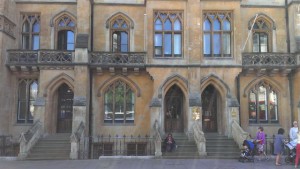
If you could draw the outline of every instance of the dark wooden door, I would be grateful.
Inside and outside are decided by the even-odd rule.
[[[168,132],[183,132],[183,127],[184,129],[183,122],[183,94],[181,90],[178,86],[175,85],[170,88],[165,97],[165,131]]]
[[[215,88],[211,85],[210,85],[203,91],[202,96],[202,123],[203,131],[206,132],[217,132],[217,94],[218,94]]]
[[[72,123],[73,105],[73,100],[74,94],[72,90],[65,84],[63,84],[58,90],[58,106],[57,111],[58,109],[57,120],[57,133],[71,133],[72,131]]]

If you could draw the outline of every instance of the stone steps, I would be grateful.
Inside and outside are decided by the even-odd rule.
[[[206,144],[207,158],[212,159],[238,159],[240,155],[240,150],[238,146],[233,139],[229,138],[226,136],[220,135],[216,133],[207,133],[209,134],[205,134],[206,142]]]
[[[194,140],[189,140],[187,136],[183,133],[174,133],[172,134],[177,146],[177,148],[175,151],[171,152],[163,152],[162,158],[167,159],[196,159],[200,158],[197,148],[196,144],[195,144]],[[165,138],[164,136],[163,138]]]
[[[41,138],[32,149],[26,160],[64,160],[69,159],[71,149],[70,138],[70,134],[56,134],[54,135],[49,135],[44,138]]]

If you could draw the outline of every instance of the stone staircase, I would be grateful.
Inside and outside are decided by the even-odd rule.
[[[195,159],[200,158],[199,155],[194,139],[188,140],[188,137],[183,133],[172,133],[173,137],[175,140],[177,147],[177,148],[175,151],[171,152],[163,152],[162,158],[167,159]],[[163,138],[164,139],[166,136],[163,137]]]
[[[26,160],[62,160],[69,159],[71,148],[70,139],[70,135],[69,133],[67,134],[61,134],[49,135],[44,138],[41,138],[35,145],[32,149],[30,153],[27,157]]]
[[[220,135],[217,133],[205,133],[206,143],[207,158],[214,159],[238,159],[240,155],[240,150],[238,146],[233,139],[229,138],[226,136]]]

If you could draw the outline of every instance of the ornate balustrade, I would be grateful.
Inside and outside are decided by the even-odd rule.
[[[296,54],[284,53],[243,53],[242,58],[242,62],[243,66],[295,66],[297,63],[297,59],[295,55]]]
[[[73,64],[74,56],[74,52],[70,51],[47,50],[41,50],[37,51],[31,50],[7,50],[8,53],[6,63],[12,71],[34,71],[32,72],[38,71],[38,67],[43,66],[50,66],[55,67],[65,65],[71,65]]]
[[[144,66],[145,62],[146,53],[144,52],[136,52],[122,53],[104,52],[91,52],[90,55],[90,62],[91,64],[100,65],[106,65],[110,66],[111,65],[119,65],[123,66],[125,65],[140,66]]]
[[[295,54],[287,53],[244,53],[242,54],[242,58],[243,72],[246,73],[267,74],[272,74],[279,73],[283,75],[286,75],[291,72],[291,70],[295,68],[297,64],[297,57]]]

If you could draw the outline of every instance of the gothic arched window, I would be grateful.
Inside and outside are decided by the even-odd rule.
[[[225,12],[219,11],[221,12],[205,12],[204,14],[203,29],[203,52],[205,57],[231,57],[231,44],[232,40],[231,39],[232,29],[231,12]]]
[[[74,50],[75,48],[75,32],[76,24],[74,20],[69,16],[65,14],[64,14],[56,20],[57,41],[57,46],[56,46],[58,50]]]
[[[17,123],[33,123],[33,119],[34,103],[35,102],[37,98],[38,88],[38,84],[37,80],[27,79],[21,79],[19,80],[18,91],[18,98]]]
[[[104,123],[120,124],[129,123],[134,123],[135,113],[134,106],[135,102],[135,98],[134,93],[130,87],[125,83],[119,80],[111,84],[106,90],[104,96]]]
[[[249,91],[248,105],[249,105],[248,109],[249,113],[249,122],[252,123],[277,123],[279,122],[278,113],[278,93],[273,89],[271,85],[265,82],[261,82],[257,84]]]
[[[130,32],[130,22],[122,15],[117,15],[110,20],[110,31],[111,47],[111,51],[114,52],[129,52]]]
[[[22,16],[22,49],[33,50],[38,50],[40,47],[40,34],[39,36],[40,30],[40,14],[35,14],[23,13]]]
[[[155,11],[154,14],[154,56],[157,57],[182,57],[183,45],[183,12],[179,11]]]
[[[253,42],[253,52],[269,52],[271,51],[272,33],[272,27],[270,23],[263,17],[259,17],[261,18],[257,18],[253,26],[252,32]]]

